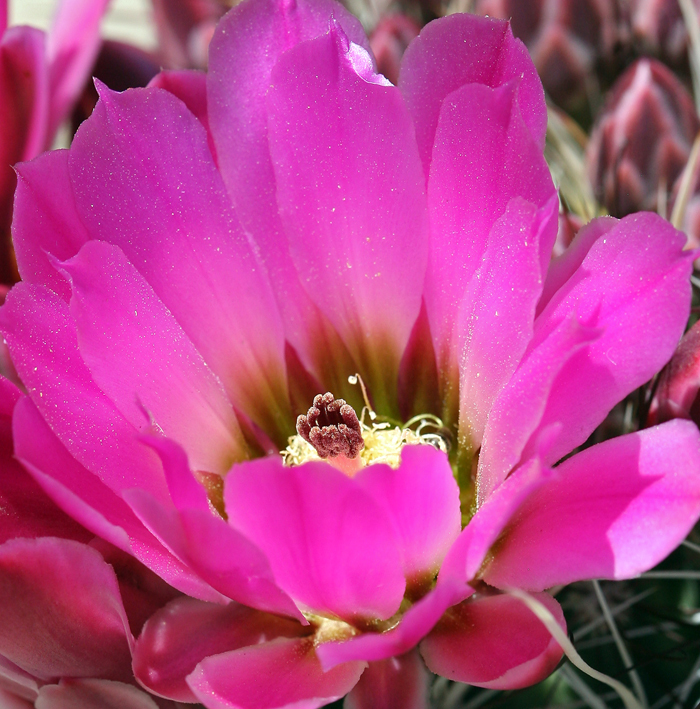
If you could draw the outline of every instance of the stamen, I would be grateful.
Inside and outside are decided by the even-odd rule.
[[[360,424],[355,410],[342,399],[337,399],[329,392],[322,395],[318,395],[314,398],[313,405],[306,414],[298,416],[296,428],[299,435],[314,447],[320,458],[327,459],[344,458],[350,460],[357,459],[364,446],[364,442]]]

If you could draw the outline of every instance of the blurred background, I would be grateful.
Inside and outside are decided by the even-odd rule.
[[[379,70],[396,84],[402,53],[424,24],[442,15],[465,11],[511,19],[513,32],[527,45],[543,81],[549,108],[546,156],[561,196],[560,227],[555,256],[567,249],[581,225],[601,213],[621,217],[641,209],[656,211],[686,233],[689,249],[700,246],[700,0],[367,0],[345,0],[350,10],[360,18],[371,40]],[[645,709],[693,709],[700,706],[700,529],[695,529],[683,545],[660,567],[630,582],[578,583],[558,591],[575,646],[587,663],[630,686]],[[8,285],[17,279],[10,242],[12,162],[30,158],[47,146],[67,146],[78,125],[89,115],[98,97],[88,76],[96,76],[115,91],[148,84],[160,69],[206,69],[207,46],[218,18],[234,3],[223,0],[111,0],[99,26],[103,42],[96,46],[56,130],[45,131],[32,145],[14,142],[0,157],[4,180],[0,185],[1,282]],[[700,278],[693,277],[694,305],[688,331],[669,367],[619,405],[585,445],[676,417],[690,418],[700,424],[700,325],[696,325],[700,302]],[[465,687],[440,678],[433,684],[432,706],[447,709],[622,708],[618,694],[575,669],[567,660],[547,681],[526,690],[502,692]],[[9,25],[31,25],[51,33],[56,0],[9,0]]]

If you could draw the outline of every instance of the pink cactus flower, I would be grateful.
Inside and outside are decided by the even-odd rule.
[[[221,20],[210,47],[208,74],[168,73],[148,88],[117,94],[106,90],[69,150],[50,153],[20,167],[13,233],[22,282],[12,289],[0,313],[0,327],[28,396],[17,403],[13,418],[15,454],[56,503],[89,530],[132,555],[184,594],[153,614],[136,641],[134,668],[141,685],[166,698],[218,708],[319,707],[349,693],[349,707],[425,707],[426,670],[483,687],[521,688],[550,674],[563,650],[510,588],[533,593],[564,628],[563,613],[547,588],[581,579],[634,577],[667,556],[700,517],[700,435],[693,423],[678,420],[594,446],[555,465],[586,440],[614,404],[650,378],[670,358],[688,320],[691,260],[681,234],[652,213],[597,221],[580,230],[565,254],[549,262],[557,231],[558,199],[543,157],[546,113],[542,88],[525,48],[502,21],[455,14],[426,26],[404,55],[398,88],[377,73],[358,22],[331,0],[245,0]],[[362,415],[363,388],[376,420]]]

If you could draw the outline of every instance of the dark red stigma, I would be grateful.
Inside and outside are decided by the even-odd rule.
[[[359,421],[356,413],[353,408],[342,399],[336,399],[329,393],[315,396],[312,407],[308,411],[306,415],[300,415],[297,419],[296,429],[299,435],[313,446],[321,458],[334,458],[341,456],[351,459],[356,458],[364,447],[364,442]]]

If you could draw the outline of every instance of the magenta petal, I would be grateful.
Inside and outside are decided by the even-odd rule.
[[[98,53],[101,42],[100,31],[100,23],[110,0],[62,0],[58,5],[53,24],[47,39],[47,57],[50,68],[50,90],[49,135],[53,136],[55,131],[62,122],[83,90]]]
[[[581,325],[575,316],[563,320],[558,329],[539,347],[525,357],[511,379],[498,395],[489,414],[479,457],[476,485],[477,502],[479,506],[520,462],[524,447],[532,437],[539,424],[554,382],[565,364],[583,350],[587,344],[601,337],[601,331]],[[559,430],[556,423],[547,430]]]
[[[203,603],[190,598],[178,598],[154,614],[145,625],[136,645],[134,653],[134,672],[139,682],[156,694],[179,701],[192,702],[196,700],[185,679],[204,658],[280,637],[292,638],[307,635],[311,631],[295,621],[260,612],[235,603],[225,606]]]
[[[119,248],[100,241],[91,241],[84,245],[79,254],[61,266],[70,279],[72,290],[70,310],[76,324],[80,353],[96,383],[134,427],[141,429],[155,427],[184,446],[195,469],[221,474],[227,471],[233,461],[246,457],[247,448],[231,405],[220,382],[211,371],[171,313],[159,299],[150,286],[126,258]]]
[[[345,699],[344,709],[428,709],[429,676],[418,652],[414,651],[404,655],[370,663],[357,684]]]
[[[146,527],[179,559],[221,594],[250,606],[303,619],[293,602],[276,584],[267,559],[256,546],[212,512],[199,509],[182,509],[178,511],[161,504],[151,496],[138,489],[125,492],[124,497]],[[226,602],[223,597],[206,599]]]
[[[355,478],[358,484],[382,507],[389,518],[393,520],[400,543],[404,573],[409,580],[420,580],[422,576],[434,576],[451,545],[460,533],[461,517],[458,487],[446,456],[429,445],[403,447],[399,469],[394,469],[386,465],[371,465],[361,471]]]
[[[70,150],[69,169],[80,214],[92,236],[119,246],[167,307],[224,386],[233,403],[267,431],[285,440],[291,420],[284,367],[284,344],[282,326],[268,279],[231,207],[228,195],[214,164],[203,127],[178,98],[159,88],[139,89],[118,94],[101,87],[101,97],[91,117],[79,128]]]
[[[681,542],[700,516],[700,435],[693,423],[675,420],[663,425],[601,443],[573,456],[555,469],[557,474],[528,498],[499,544],[498,551],[484,573],[486,582],[502,588],[513,587],[537,590],[588,578],[619,579],[633,577],[657,564]]]
[[[146,489],[162,499],[167,499],[167,491],[157,457],[137,440],[135,429],[96,385],[80,354],[75,327],[66,304],[61,298],[44,288],[19,282],[9,293],[0,313],[0,327],[4,333],[13,362],[31,398],[53,431],[76,459],[115,491],[136,486]]]
[[[24,281],[48,287],[68,300],[70,293],[70,286],[58,272],[48,256],[51,255],[60,260],[65,260],[75,255],[89,238],[86,230],[78,214],[68,173],[68,150],[56,150],[44,154],[32,161],[17,166],[17,187],[14,206],[12,232],[19,273]]]
[[[533,139],[521,115],[517,100],[518,81],[512,81],[495,89],[480,84],[469,84],[455,91],[443,104],[437,128],[428,184],[428,197],[432,238],[425,294],[427,310],[439,365],[446,366],[456,313],[468,285],[486,254],[489,235],[513,198],[520,197],[538,207],[550,206],[556,194],[540,145]],[[531,228],[539,238],[540,272],[545,270],[556,235],[556,215],[538,216],[539,225]],[[492,248],[502,250],[521,238],[520,231],[506,231],[507,222],[496,229]]]
[[[618,224],[618,220],[612,217],[601,217],[591,221],[580,229],[567,249],[559,256],[555,258],[550,262],[542,292],[537,314],[539,315],[559,289],[572,277],[581,264],[593,245],[599,238],[612,229]]]
[[[670,358],[687,324],[690,302],[689,276],[692,269],[692,254],[681,251],[687,238],[656,214],[640,213],[623,219],[594,243],[577,271],[559,290],[535,322],[534,350],[555,331],[563,319],[574,314],[584,324],[601,330],[600,337],[586,346],[564,364],[553,385],[540,421],[523,453],[526,457],[541,430],[555,422],[562,425],[561,433],[551,447],[545,462],[555,462],[585,440],[618,401],[652,377]]]
[[[266,96],[271,82],[271,71],[280,56],[298,43],[327,33],[331,17],[340,24],[352,41],[367,47],[361,24],[344,7],[332,0],[301,0],[291,3],[274,0],[251,0],[238,4],[220,23],[210,45],[208,81],[209,118],[216,145],[222,174],[241,221],[257,243],[268,270],[285,326],[285,334],[307,368],[339,396],[351,365],[331,367],[327,355],[329,349],[337,356],[342,343],[304,289],[292,263],[288,243],[279,218],[272,161],[269,152]]]
[[[484,260],[467,287],[460,306],[457,338],[459,357],[459,434],[462,445],[470,443],[472,452],[480,448],[488,415],[495,398],[514,373],[533,336],[535,311],[542,287],[540,244],[544,232],[556,224],[558,212],[558,199],[555,194],[541,210],[518,198],[510,202],[503,216],[497,220],[489,235]]]
[[[309,463],[296,467],[284,467],[280,459],[275,457],[234,466],[225,479],[224,497],[230,524],[258,546],[268,558],[276,581],[301,607],[350,620],[358,618],[388,618],[398,610],[405,588],[398,542],[391,521],[379,505],[355,482],[325,463]]]
[[[539,460],[532,459],[512,473],[486,500],[479,508],[451,548],[440,570],[438,585],[449,579],[459,582],[469,582],[475,577],[491,548],[522,505],[534,491],[544,484],[554,472],[550,470],[543,470]]]
[[[268,95],[270,149],[274,164],[280,213],[289,239],[293,262],[312,300],[329,319],[360,366],[376,402],[394,398],[399,361],[420,308],[427,253],[428,228],[423,176],[415,144],[413,127],[398,90],[372,73],[371,61],[361,48],[351,44],[336,24],[326,36],[300,44],[281,57],[272,73],[272,86]]]
[[[275,212],[274,179],[272,164],[268,151],[266,95],[270,86],[271,72],[280,56],[297,44],[327,33],[331,19],[339,22],[352,42],[368,47],[361,25],[342,5],[332,0],[299,0],[293,4],[274,0],[248,0],[237,5],[219,24],[210,45],[207,85],[211,124],[224,180],[244,223],[256,237],[263,237],[270,218],[269,211]]]
[[[61,444],[48,427],[37,410],[30,401],[24,399],[16,405],[13,423],[16,455],[49,496],[73,518],[89,530],[140,560],[170,584],[184,593],[208,600],[215,600],[221,597],[171,555],[146,529],[121,498],[77,462]]]
[[[524,121],[535,142],[542,149],[547,119],[543,88],[524,44],[514,38],[507,22],[477,17],[469,14],[457,14],[432,22],[424,28],[418,38],[411,43],[403,57],[399,80],[399,84],[416,126],[416,135],[426,176],[429,172],[438,119],[443,102],[449,94],[467,84],[481,84],[494,89],[514,79],[520,80],[517,98]],[[459,126],[468,129],[468,122],[462,119]]]
[[[177,71],[162,71],[155,75],[148,85],[166,90],[181,100],[195,117],[199,120],[207,131],[208,137],[208,143],[214,157],[216,156],[214,143],[210,131],[209,126],[207,100],[207,76],[205,72],[190,70],[181,70]]]
[[[367,664],[360,662],[350,662],[324,672],[315,654],[313,638],[279,639],[207,658],[200,663],[197,668],[186,680],[198,699],[211,709],[281,709],[285,707],[297,709],[314,709],[342,698],[356,683]]]
[[[10,540],[0,547],[0,652],[23,669],[43,680],[59,677],[98,676],[115,679],[129,678],[131,665],[130,644],[132,640],[114,571],[95,550],[77,542],[53,538],[43,538],[35,540],[21,539]]]
[[[35,709],[158,709],[158,706],[153,699],[144,692],[131,685],[102,679],[62,680],[58,685],[49,685],[42,687],[35,705]]]
[[[477,686],[498,689],[516,689],[531,685],[547,677],[555,668],[562,656],[563,651],[542,623],[522,601],[507,595],[473,597],[450,610],[429,636],[421,643],[420,650],[429,669],[449,679]],[[561,607],[549,594],[535,594],[535,598],[551,612],[565,631],[566,627]]]
[[[462,601],[475,591],[463,582],[451,578],[439,584],[405,613],[396,627],[383,633],[364,633],[342,642],[325,642],[317,645],[317,653],[324,668],[328,669],[347,662],[363,660],[370,661],[378,661],[404,654],[416,646],[433,628],[448,608]]]

